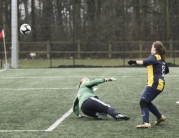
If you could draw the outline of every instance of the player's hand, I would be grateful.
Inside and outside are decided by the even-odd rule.
[[[84,118],[86,116],[79,114],[78,117],[80,118]]]
[[[112,81],[116,81],[116,79],[114,78],[105,78],[105,82]]]
[[[129,60],[128,63],[129,65],[136,64],[136,61],[134,60]]]

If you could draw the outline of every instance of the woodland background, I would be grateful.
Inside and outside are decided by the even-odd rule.
[[[74,57],[77,52],[82,51],[80,56],[76,55],[79,58],[84,58],[88,57],[93,58],[114,58],[137,57],[133,55],[138,55],[137,51],[143,52],[144,56],[139,57],[145,57],[151,53],[142,51],[149,51],[153,41],[159,40],[162,41],[170,53],[169,56],[173,58],[178,56],[179,32],[179,0],[18,0],[18,22],[19,28],[22,23],[27,23],[31,25],[32,31],[30,35],[26,36],[19,33],[19,53],[22,53],[18,56],[23,58],[27,56],[28,51],[39,51],[43,50],[48,51],[50,48],[50,56],[54,58],[65,58],[70,56]],[[5,29],[7,43],[10,48],[11,34],[11,0],[0,0],[0,29]],[[107,55],[104,51],[120,51],[111,56]],[[124,51],[131,51],[134,50],[135,54],[130,53],[126,55]],[[52,51],[61,51],[61,53],[56,53]],[[72,53],[64,52],[66,51],[73,51]],[[44,57],[41,53],[38,57]],[[123,51],[123,55],[119,52]],[[95,51],[99,51],[96,54]]]

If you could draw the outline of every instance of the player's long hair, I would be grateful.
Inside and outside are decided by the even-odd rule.
[[[79,89],[82,83],[82,81],[80,81],[79,85],[76,87]]]
[[[82,78],[78,86],[76,87],[79,88],[80,88],[81,85],[85,79],[88,79],[89,81],[89,78]]]
[[[158,41],[156,41],[153,43],[155,50],[156,48],[156,54],[159,54],[161,56],[161,60],[165,62],[166,60],[166,55],[165,57],[166,51],[166,50],[162,42]]]

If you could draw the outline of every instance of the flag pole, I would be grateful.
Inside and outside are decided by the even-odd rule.
[[[5,61],[7,65],[7,56],[6,49],[5,40],[5,36],[4,29],[2,30],[3,38],[4,47],[5,57]]]

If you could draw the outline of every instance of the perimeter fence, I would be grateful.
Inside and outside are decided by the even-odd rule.
[[[151,46],[153,42],[149,41],[139,41],[123,42],[111,43],[113,42],[107,43],[84,43],[79,41],[73,42],[53,42],[47,41],[45,42],[19,42],[19,47],[18,54],[19,60],[18,62],[20,67],[25,68],[32,68],[55,67],[94,67],[107,67],[124,66],[128,66],[126,62],[130,59],[144,59],[148,57],[150,53]],[[164,41],[163,43],[167,50],[167,61],[171,66],[175,66],[179,65],[179,41]],[[11,61],[11,43],[6,43],[8,63],[12,62]],[[1,49],[1,69],[5,61],[4,58],[4,50],[2,44]]]

